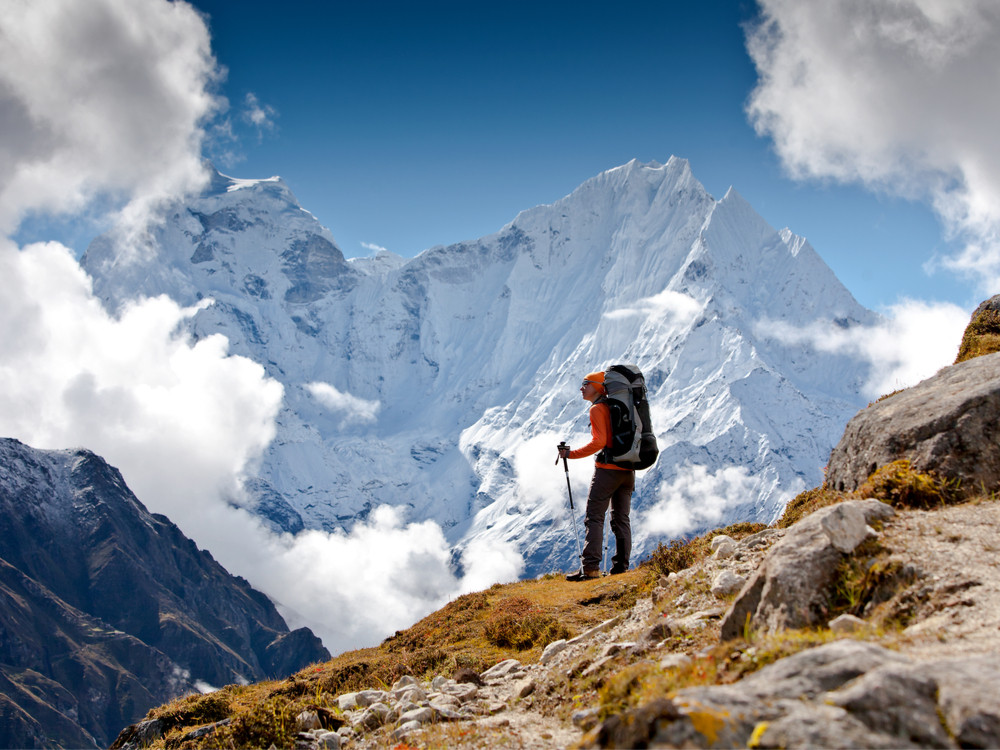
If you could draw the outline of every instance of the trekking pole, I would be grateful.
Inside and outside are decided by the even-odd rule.
[[[564,441],[558,445],[559,455],[557,455],[556,464],[558,464],[560,456],[562,457],[566,479],[569,501],[569,508],[571,524],[573,529],[579,558],[582,566],[582,550],[578,530],[575,524],[575,512],[569,475],[568,470],[568,462],[566,457],[561,455],[563,450],[568,450],[570,446]]]

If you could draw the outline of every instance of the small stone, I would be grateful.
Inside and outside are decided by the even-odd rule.
[[[692,664],[692,660],[688,655],[681,653],[677,654],[670,654],[661,659],[660,666],[663,669],[682,669]]]
[[[357,701],[360,707],[364,707],[373,705],[377,703],[385,703],[390,697],[386,691],[378,690],[364,690],[357,693]]]
[[[435,690],[441,690],[442,686],[448,684],[448,679],[442,676],[438,675],[433,678],[431,682],[431,687]]]
[[[393,733],[393,738],[398,741],[402,739],[410,733],[421,728],[422,724],[417,721],[408,721],[397,728]]]
[[[508,659],[498,663],[480,674],[483,680],[487,680],[502,678],[514,672],[522,669],[522,664],[518,660],[512,659]]]
[[[298,714],[296,718],[296,729],[300,732],[304,732],[315,729],[321,729],[322,725],[318,713],[315,711],[306,710]]]
[[[737,548],[735,542],[729,539],[726,539],[714,547],[713,558],[718,560],[731,558],[735,553]]]
[[[341,695],[337,699],[338,708],[342,711],[354,710],[361,707],[360,706],[357,700],[357,693],[353,692]]]
[[[418,686],[419,684],[418,680],[412,676],[408,675],[404,675],[397,680],[393,685],[391,689],[392,692],[397,692],[409,687]]]
[[[543,651],[539,660],[541,664],[546,664],[552,660],[556,655],[564,650],[569,645],[566,639],[561,639],[548,644]]]
[[[727,544],[735,544],[733,538],[727,535],[720,534],[713,537],[710,543],[710,546],[713,552],[717,551],[720,546]]]
[[[832,632],[839,634],[843,634],[852,633],[866,627],[866,622],[862,619],[850,614],[842,614],[827,624]]]
[[[336,732],[330,731],[326,731],[316,737],[315,740],[321,750],[340,750],[342,743],[341,736]]]
[[[647,629],[641,637],[641,641],[646,644],[657,643],[669,638],[672,634],[672,628],[669,621],[662,619]]]
[[[402,723],[417,722],[421,724],[430,722],[434,719],[435,713],[433,709],[429,707],[421,707],[402,714],[399,719]]]
[[[659,587],[666,588],[669,584],[669,577],[661,575],[658,580]]]
[[[481,677],[474,671],[466,667],[461,667],[455,673],[453,679],[458,684],[470,683],[479,686],[483,686],[484,683]]]
[[[474,698],[478,693],[478,688],[473,684],[464,683],[460,684],[450,683],[445,685],[441,689],[442,693],[453,696],[463,703]]]
[[[711,593],[720,599],[739,592],[743,587],[747,580],[729,570],[726,570],[719,573],[713,581],[711,588]]]
[[[525,698],[533,692],[536,688],[536,682],[531,678],[526,678],[515,683],[511,695],[512,699],[521,699]]]

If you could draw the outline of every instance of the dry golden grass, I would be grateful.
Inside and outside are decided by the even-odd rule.
[[[337,695],[366,688],[387,688],[404,674],[426,679],[438,673],[449,677],[461,666],[480,672],[504,659],[515,658],[527,664],[536,661],[545,645],[561,637],[571,637],[632,607],[638,598],[652,589],[654,575],[647,566],[618,575],[584,582],[567,582],[562,574],[538,579],[494,586],[487,590],[461,596],[407,629],[396,633],[377,646],[345,652],[325,663],[313,665],[287,679],[244,686],[229,686],[209,695],[185,697],[150,711],[148,717],[165,719],[170,728],[165,739],[152,746],[170,748],[275,746],[284,748],[294,744],[294,717],[311,705],[333,710]],[[179,739],[192,729],[227,718],[231,724],[200,740],[181,743]]]
[[[964,333],[959,349],[955,364],[980,356],[1000,351],[1000,312],[990,309],[980,311],[970,322]]]

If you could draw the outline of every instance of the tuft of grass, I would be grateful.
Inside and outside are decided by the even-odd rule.
[[[1000,310],[985,306],[989,303],[984,303],[975,312],[963,335],[955,364],[980,356],[1000,351]]]
[[[813,512],[823,507],[841,502],[851,497],[850,495],[836,491],[825,486],[820,486],[801,493],[788,503],[781,517],[775,525],[779,528],[787,528]]]
[[[709,557],[711,553],[711,539],[719,535],[726,535],[738,540],[768,528],[764,523],[739,522],[721,529],[714,530],[697,537],[686,539],[675,539],[666,544],[661,543],[641,565],[652,569],[657,575],[666,575],[686,569]]]
[[[487,641],[500,648],[511,648],[521,651],[537,646],[544,646],[556,640],[569,637],[569,630],[532,601],[522,596],[515,596],[504,600],[493,608],[485,622],[484,635]]]
[[[858,490],[857,495],[864,497],[873,497],[884,501],[898,508],[904,507],[922,509],[939,507],[956,502],[960,499],[956,482],[940,479],[933,473],[922,473],[916,470],[908,460],[902,459],[878,468]]]

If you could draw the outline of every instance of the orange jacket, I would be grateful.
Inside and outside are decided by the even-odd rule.
[[[586,445],[578,449],[570,451],[568,455],[569,459],[583,458],[597,453],[606,447],[610,446],[612,437],[610,411],[605,403],[600,402],[592,405],[589,412],[589,417],[591,425],[591,441]],[[596,462],[595,467],[616,470],[629,471],[629,469],[611,464]]]

